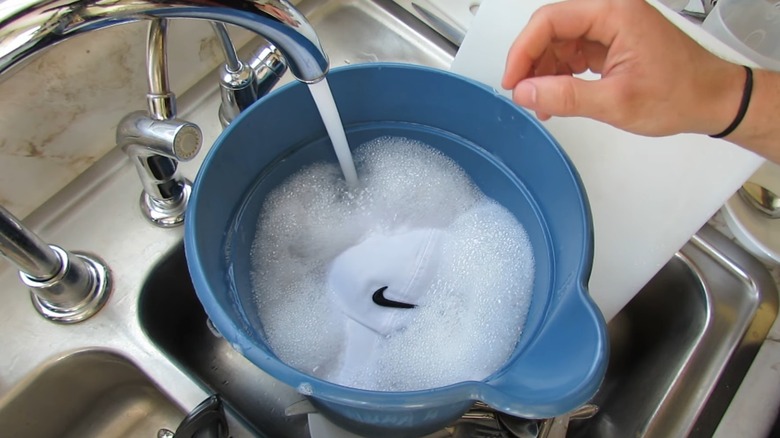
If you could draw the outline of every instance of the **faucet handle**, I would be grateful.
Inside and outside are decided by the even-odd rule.
[[[124,117],[117,126],[117,144],[126,149],[131,148],[140,148],[135,154],[143,155],[151,153],[164,156],[181,161],[188,161],[196,156],[202,145],[202,131],[196,124],[178,119],[156,120],[143,111],[134,111]]]
[[[191,192],[191,183],[179,174],[177,161],[187,161],[196,156],[202,144],[203,137],[200,128],[193,123],[177,119],[157,120],[148,115],[145,111],[135,111],[124,117],[117,127],[117,143],[131,159],[136,167],[143,186],[143,190],[140,201],[141,210],[150,221],[158,226],[169,227],[180,225],[183,221],[187,203]]]

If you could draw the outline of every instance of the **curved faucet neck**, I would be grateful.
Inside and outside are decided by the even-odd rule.
[[[287,60],[290,70],[298,80],[308,83],[319,81],[328,72],[328,60],[312,27],[301,13],[286,0],[125,0],[106,1],[102,0],[3,0],[0,4],[0,75],[39,51],[59,42],[79,34],[121,23],[153,18],[191,18],[217,21],[242,27],[261,35],[281,50]]]

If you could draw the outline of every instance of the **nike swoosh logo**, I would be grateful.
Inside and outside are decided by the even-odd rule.
[[[379,289],[372,294],[372,299],[374,303],[380,306],[387,307],[405,309],[409,309],[414,308],[417,306],[412,304],[391,300],[385,297],[384,294],[385,290],[389,287],[386,286]]]

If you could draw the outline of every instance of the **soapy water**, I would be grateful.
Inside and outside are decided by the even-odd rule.
[[[350,387],[384,391],[400,391],[432,388],[468,380],[481,380],[500,368],[512,353],[521,333],[531,300],[534,271],[533,252],[525,230],[509,211],[480,192],[459,165],[433,148],[411,139],[385,136],[358,147],[354,156],[361,182],[358,187],[349,189],[336,165],[322,162],[300,170],[269,194],[262,209],[252,250],[252,280],[258,311],[269,346],[283,362],[311,375]],[[407,327],[382,338],[372,361],[348,375],[343,374],[347,319],[328,295],[327,269],[336,256],[374,233],[389,234],[417,228],[435,228],[443,231],[442,256],[429,288],[414,309],[400,310],[414,313]]]

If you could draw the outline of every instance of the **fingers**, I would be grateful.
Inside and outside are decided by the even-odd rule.
[[[581,40],[598,43],[602,46],[609,47],[614,37],[614,31],[609,24],[609,2],[596,2],[588,0],[571,0],[564,2],[547,5],[536,11],[512,45],[508,54],[505,72],[502,81],[502,86],[507,89],[512,89],[519,81],[533,75],[535,64],[555,42],[574,40]],[[568,50],[572,47],[562,46]]]
[[[536,112],[538,117],[543,121],[553,116],[584,116],[604,121],[609,120],[610,104],[608,99],[604,99],[604,95],[610,95],[605,90],[605,85],[603,81],[588,81],[568,76],[547,76],[528,79],[519,82],[513,90],[513,100],[518,104]]]
[[[557,73],[557,69],[559,61],[556,55],[553,50],[546,50],[534,64],[532,75],[535,76],[539,76],[552,75]]]
[[[609,49],[600,43],[584,42],[580,46],[580,52],[587,65],[587,68],[581,71],[589,70],[595,73],[602,73],[607,55]]]
[[[699,111],[694,109],[706,107],[729,108],[723,117],[717,116],[719,126],[727,123],[722,120],[733,116],[739,97],[726,97],[731,107],[711,103],[713,98],[724,94],[722,90],[740,92],[739,85],[698,87],[709,83],[706,72],[713,72],[719,59],[690,39],[646,0],[568,0],[538,9],[509,50],[502,86],[513,91],[513,101],[533,111],[544,121],[552,116],[580,116],[595,119],[637,134],[654,136],[688,132],[710,133],[718,129],[708,124],[707,120],[690,114],[707,114],[710,119],[717,110]],[[571,76],[589,70],[600,74],[600,79],[591,82]],[[724,77],[719,70],[715,77]]]

